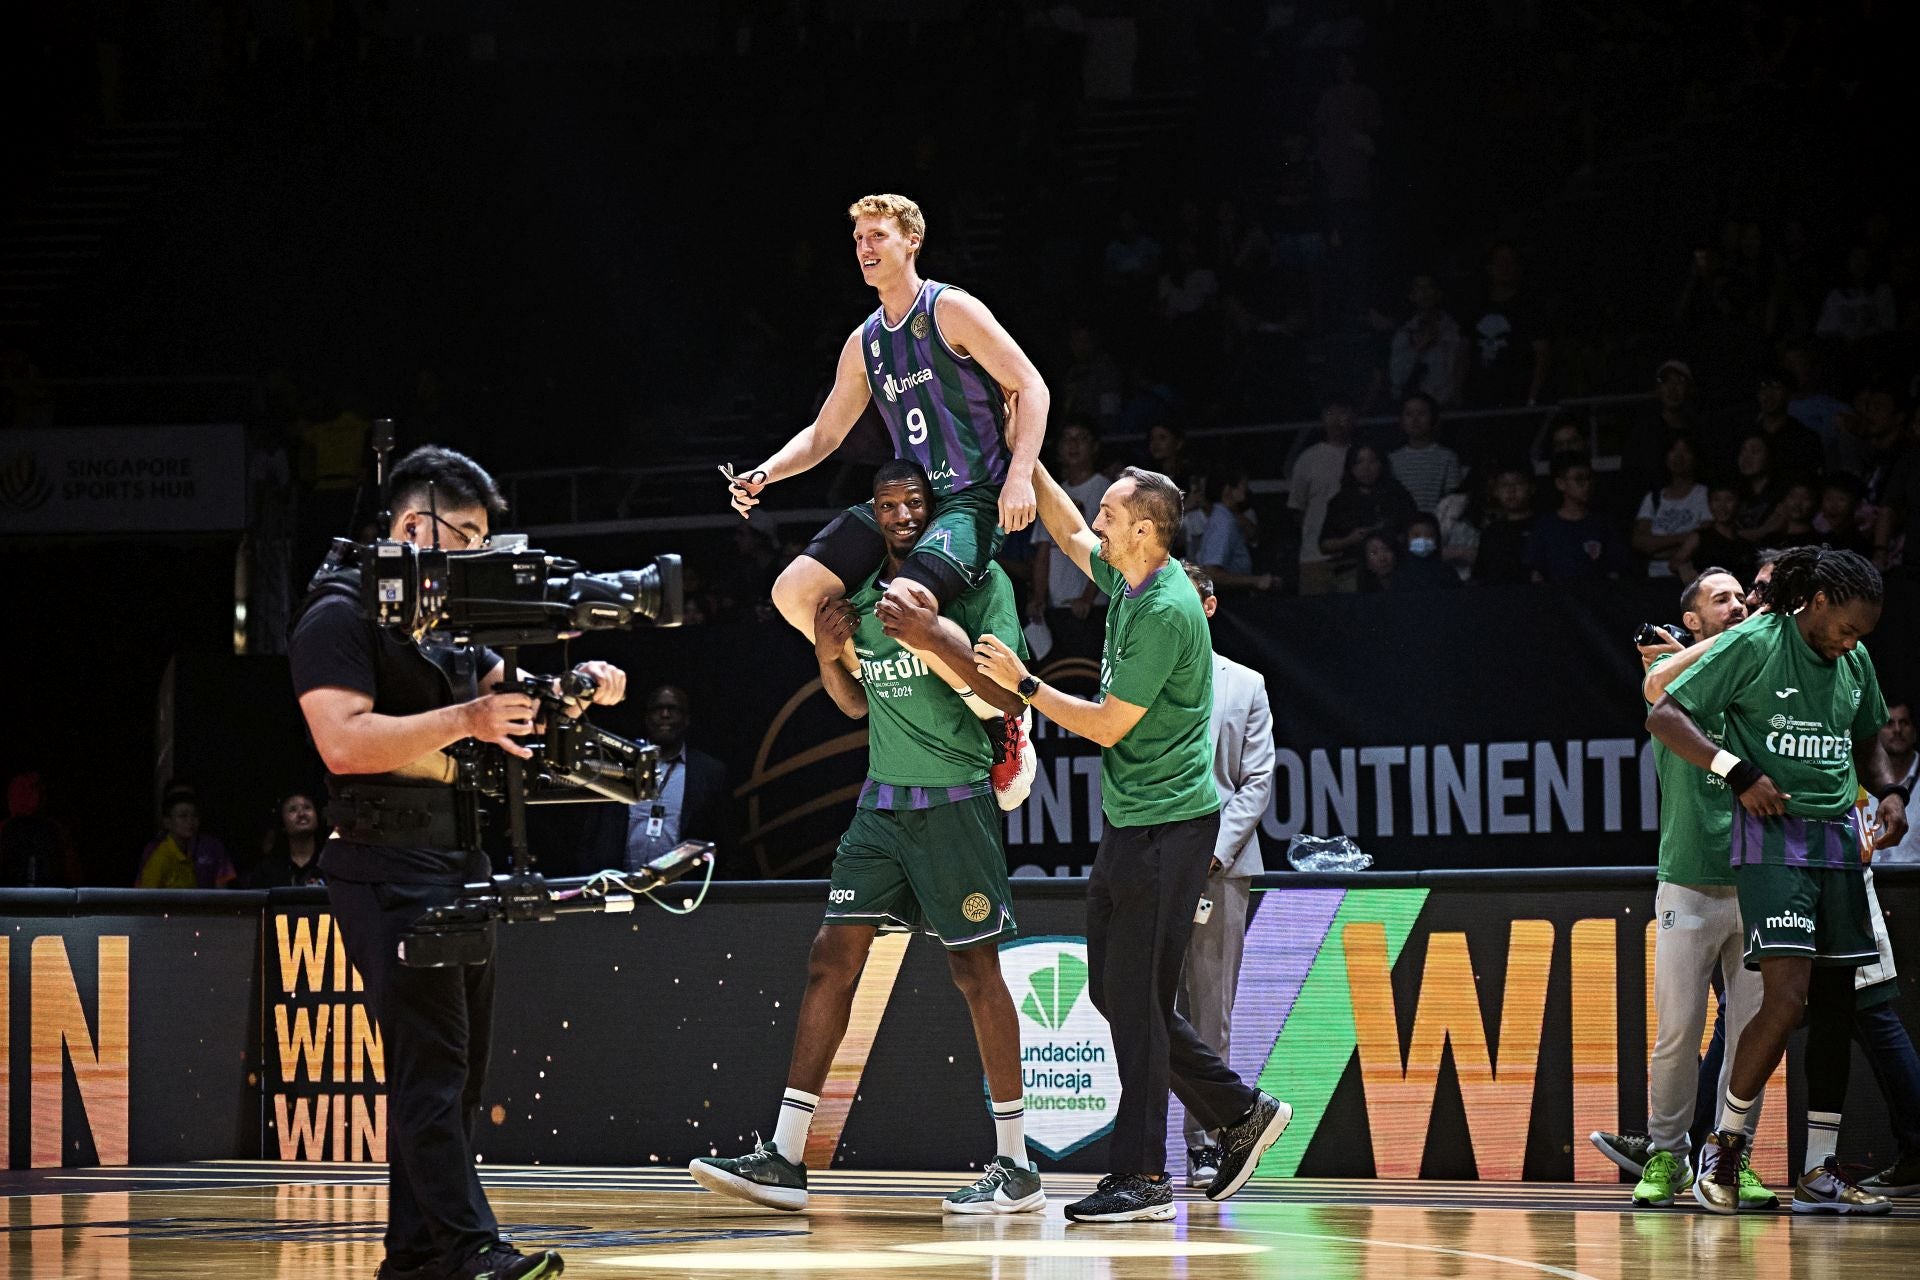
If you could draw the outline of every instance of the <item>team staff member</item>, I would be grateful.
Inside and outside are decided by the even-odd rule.
[[[541,1280],[562,1271],[562,1259],[552,1250],[526,1256],[502,1240],[475,1170],[471,1137],[487,1065],[496,966],[492,962],[445,968],[408,968],[398,962],[399,939],[427,908],[454,900],[463,884],[491,873],[473,833],[471,794],[454,792],[448,747],[470,737],[525,758],[532,754],[512,736],[533,732],[536,701],[521,692],[492,693],[505,675],[502,662],[488,650],[413,642],[367,620],[358,607],[357,571],[322,571],[293,628],[288,656],[301,709],[329,775],[328,820],[337,830],[321,854],[332,913],[385,1037],[388,1093],[389,1217],[380,1280]],[[505,503],[491,477],[473,460],[452,450],[427,445],[408,455],[392,472],[392,539],[457,551],[483,547]],[[594,662],[583,667],[600,682],[593,701],[612,704],[623,696],[625,677],[617,668]]]
[[[1221,1131],[1219,1165],[1207,1196],[1220,1201],[1238,1190],[1285,1127],[1292,1109],[1245,1084],[1174,1009],[1182,969],[1220,824],[1209,731],[1213,667],[1205,613],[1190,582],[1168,555],[1181,515],[1181,490],[1164,474],[1129,466],[1107,490],[1090,531],[1074,502],[1043,468],[1035,467],[1039,515],[1055,544],[1110,597],[1098,702],[1086,701],[1040,683],[999,636],[983,635],[976,647],[980,669],[1059,725],[1102,745],[1102,804],[1106,825],[1088,886],[1089,993],[1111,1026],[1122,1089],[1109,1148],[1112,1173],[1091,1196],[1066,1207],[1067,1217],[1081,1222],[1173,1218],[1172,1183],[1165,1172],[1168,1084],[1208,1129]]]
[[[1262,675],[1216,652],[1211,655],[1213,670],[1211,725],[1214,779],[1221,798],[1220,826],[1208,873],[1206,893],[1214,904],[1206,924],[1193,930],[1178,1009],[1223,1060],[1230,1058],[1231,1020],[1243,958],[1252,877],[1264,872],[1258,829],[1272,790],[1275,759],[1271,711]],[[1184,1117],[1189,1187],[1208,1187],[1218,1173],[1219,1145],[1193,1114]],[[1218,607],[1214,581],[1198,565],[1181,563],[1202,602],[1206,617],[1211,621]]]
[[[1906,833],[1905,796],[1891,777],[1877,737],[1887,712],[1872,661],[1860,642],[1879,622],[1883,592],[1879,571],[1856,553],[1809,546],[1784,553],[1774,565],[1770,595],[1773,612],[1731,632],[1670,684],[1647,718],[1648,730],[1684,761],[1724,779],[1742,807],[1734,812],[1730,851],[1746,939],[1745,962],[1761,971],[1762,1005],[1739,1035],[1719,1129],[1703,1152],[1695,1198],[1714,1212],[1735,1213],[1739,1206],[1739,1172],[1751,1132],[1750,1111],[1804,1013],[1812,1037],[1847,1037],[1853,1012],[1853,969],[1877,959],[1862,869],[1865,850],[1894,844]],[[1843,1177],[1830,1157],[1819,1171],[1805,1173],[1795,1190],[1795,1210],[1871,1211],[1873,1198]],[[1863,838],[1853,804],[1861,780],[1880,798],[1870,841]],[[1715,744],[1700,723],[1724,714],[1726,746]]]

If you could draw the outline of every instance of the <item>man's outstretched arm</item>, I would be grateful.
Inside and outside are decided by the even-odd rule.
[[[1000,499],[1000,523],[1010,534],[1028,526],[1035,517],[1037,477],[1033,474],[1044,442],[1050,406],[1050,392],[1037,368],[984,304],[969,294],[951,290],[941,294],[936,305],[936,319],[943,337],[957,350],[977,361],[1005,392],[1012,411],[1007,427],[1011,456]]]
[[[1039,518],[1060,551],[1069,557],[1082,573],[1092,578],[1091,562],[1099,550],[1099,539],[1090,529],[1075,502],[1057,482],[1043,464],[1035,464],[1034,471]]]
[[[806,472],[829,456],[842,443],[872,397],[859,348],[860,330],[850,333],[838,359],[834,384],[813,423],[796,433],[783,447],[756,468],[737,477],[730,485],[731,504],[745,518],[758,503],[758,495],[767,485]]]

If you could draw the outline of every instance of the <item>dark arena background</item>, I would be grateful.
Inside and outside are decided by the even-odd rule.
[[[373,529],[375,424],[477,458],[508,499],[493,529],[602,573],[683,557],[684,625],[597,631],[520,651],[530,672],[605,660],[629,673],[628,700],[591,718],[624,738],[660,738],[648,695],[677,688],[713,797],[702,813],[718,864],[626,913],[500,925],[491,1055],[474,1144],[503,1233],[590,1276],[919,1271],[956,1276],[1560,1276],[1891,1274],[1920,1244],[1915,1199],[1868,1218],[1788,1211],[1808,1143],[1804,1031],[1773,1078],[1751,1151],[1781,1207],[1721,1218],[1693,1202],[1644,1209],[1589,1133],[1646,1131],[1661,812],[1635,635],[1681,619],[1680,589],[1712,565],[1750,585],[1760,549],[1828,545],[1871,558],[1885,587],[1869,649],[1888,704],[1910,709],[1920,685],[1920,223],[1895,178],[1914,152],[1906,10],[1868,0],[1557,4],[1526,0],[727,0],[723,3],[352,0],[98,0],[0,11],[0,586],[10,714],[0,754],[0,1182],[9,1277],[375,1276],[388,1217],[387,1043],[318,885],[291,886],[281,801],[326,792],[288,669],[288,627],[330,539]],[[994,1138],[969,1015],[935,939],[882,936],[865,966],[807,1145],[811,1211],[779,1215],[701,1191],[684,1166],[771,1135],[834,852],[867,770],[867,728],[834,708],[811,649],[775,611],[772,584],[894,451],[871,406],[833,455],[736,516],[716,467],[757,467],[819,412],[847,334],[873,311],[845,210],[871,191],[911,196],[928,222],[919,270],[979,297],[1031,358],[1052,395],[1042,460],[1085,485],[1133,463],[1169,474],[1187,494],[1177,551],[1220,579],[1212,645],[1265,679],[1276,751],[1227,1058],[1295,1111],[1243,1193],[1219,1205],[1186,1188],[1178,1104],[1168,1146],[1180,1192],[1172,1221],[1071,1227],[1060,1211],[1104,1174],[1119,1089],[1112,1034],[1088,992],[1086,884],[1104,828],[1098,746],[1039,717],[1033,792],[1004,822],[1020,934],[999,955],[1020,1019],[1028,1150],[1052,1197],[1045,1214],[944,1218],[937,1199],[977,1174]],[[1034,672],[1082,697],[1099,691],[1104,602],[1050,581],[1028,530],[999,551],[1022,617],[1051,636]],[[1919,1082],[1856,1047],[1836,1155],[1850,1178],[1915,1165]],[[527,830],[540,873],[584,877],[622,859],[624,815],[606,805],[534,805]],[[1920,1018],[1920,848],[1912,838],[1874,863],[1906,1027]],[[195,888],[138,888],[183,797],[197,813]],[[1295,869],[1295,836],[1350,837],[1369,870]],[[1880,739],[1912,775],[1912,717]],[[510,849],[497,816],[485,836],[498,870]]]

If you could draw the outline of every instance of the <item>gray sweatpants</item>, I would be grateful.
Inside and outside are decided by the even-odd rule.
[[[1658,1027],[1649,1067],[1649,1137],[1653,1147],[1687,1158],[1690,1154],[1690,1132],[1697,1100],[1701,1040],[1709,1010],[1712,974],[1717,963],[1724,978],[1727,1012],[1725,1055],[1716,1097],[1724,1097],[1741,1031],[1761,1004],[1761,975],[1745,969],[1742,926],[1735,886],[1689,886],[1662,881],[1655,898],[1656,923],[1654,1005]],[[1757,1099],[1748,1120],[1757,1128],[1761,1103]]]

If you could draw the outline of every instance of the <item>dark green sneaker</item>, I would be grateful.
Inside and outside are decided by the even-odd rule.
[[[694,1159],[688,1171],[695,1180],[708,1189],[764,1206],[791,1212],[803,1211],[808,1201],[806,1168],[782,1156],[773,1144],[760,1142],[757,1134],[754,1148],[749,1154],[733,1158],[706,1157]]]
[[[1689,1167],[1673,1153],[1662,1150],[1654,1150],[1645,1161],[1640,1179],[1633,1192],[1633,1204],[1637,1207],[1671,1206],[1676,1195],[1689,1189],[1693,1181],[1693,1174]]]
[[[1009,1214],[1044,1211],[1047,1201],[1036,1167],[1030,1164],[1023,1167],[1003,1156],[996,1156],[976,1181],[947,1195],[942,1204],[943,1212],[957,1214]]]

